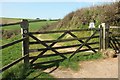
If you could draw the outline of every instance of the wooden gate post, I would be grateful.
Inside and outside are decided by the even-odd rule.
[[[110,43],[109,38],[109,29],[110,27],[107,23],[105,26],[105,40],[106,44],[105,45],[105,49],[108,49],[109,47],[109,41]]]
[[[100,27],[100,38],[99,36],[100,40],[99,38],[100,42],[100,50],[104,49],[103,48],[103,28],[101,24]]]
[[[102,25],[103,31],[103,42],[102,40],[103,44],[103,50],[105,50],[105,43],[106,45],[105,36],[106,36],[105,33],[106,32],[105,29],[106,31],[105,27],[105,23],[100,24]]]
[[[24,63],[27,64],[29,64],[29,37],[28,32],[29,30],[28,29],[29,25],[28,20],[24,19],[23,19],[20,25],[21,26],[21,30],[22,38],[26,38],[25,39],[22,44],[22,56],[26,56],[24,59]]]
[[[103,31],[103,42],[102,40],[103,44],[102,42],[103,47],[102,45],[103,50],[107,49],[109,46],[109,25],[108,25],[104,23],[100,24],[102,25]]]

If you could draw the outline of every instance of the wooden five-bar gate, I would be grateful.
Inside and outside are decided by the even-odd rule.
[[[23,60],[25,64],[38,64],[38,63],[42,64],[46,64],[54,61],[62,61],[68,58],[70,59],[76,54],[80,52],[89,51],[95,53],[99,50],[104,49],[111,48],[115,49],[116,53],[120,53],[120,36],[118,32],[117,35],[111,35],[114,33],[110,32],[110,29],[108,24],[107,26],[104,22],[100,27],[100,28],[85,29],[69,30],[50,31],[33,32],[29,32],[29,22],[26,20],[24,20],[20,23],[16,23],[19,24],[20,24],[21,27],[22,39],[18,40],[2,46],[0,46],[0,49],[3,49],[7,47],[11,46],[20,42],[22,42],[22,57],[7,65],[3,67],[0,71],[1,72],[5,71],[6,70],[14,65],[19,62]],[[59,38],[58,36],[56,40],[43,40],[37,36],[34,35],[43,35],[45,34],[59,34]],[[54,60],[43,62],[34,62],[38,60],[36,59],[42,58],[51,57],[54,56],[60,56],[60,59]],[[63,42],[65,43],[70,42],[69,45],[62,45],[56,46],[56,44],[61,43]],[[30,48],[31,45],[35,45],[36,44],[41,46],[35,50],[34,47]],[[88,36],[84,36],[84,33],[82,35],[81,32],[86,32],[88,31]],[[72,37],[70,38],[63,38],[67,35],[69,35]],[[30,55],[35,53],[33,52],[38,52],[37,55],[33,56]],[[72,41],[77,41],[77,44],[73,43],[72,44]],[[68,57],[64,56],[68,54],[71,55]],[[55,52],[51,54],[49,53],[51,52],[48,51],[50,51]],[[58,50],[60,49],[63,49],[63,51]],[[79,35],[83,36],[81,37],[77,36]],[[75,49],[71,51],[70,49],[74,49],[73,48]],[[69,48],[69,50],[65,50],[68,48]],[[41,47],[42,44],[43,47]],[[49,52],[47,53],[46,53],[47,51]],[[6,24],[5,26],[7,26]]]

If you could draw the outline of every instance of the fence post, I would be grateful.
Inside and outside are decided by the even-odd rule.
[[[28,29],[29,25],[28,20],[24,19],[23,19],[20,25],[21,26],[21,30],[22,38],[26,38],[25,37],[27,38],[22,42],[22,56],[28,55],[24,58],[24,64],[29,64],[29,39],[28,32],[29,30]]]
[[[102,40],[103,44],[102,42],[103,48],[102,46],[103,50],[104,50],[108,48],[109,46],[109,25],[108,25],[104,23],[100,24],[102,25],[103,31],[103,42]]]

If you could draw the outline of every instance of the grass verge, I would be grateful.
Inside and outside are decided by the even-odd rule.
[[[84,53],[78,53],[71,58],[70,60],[68,59],[67,59],[60,63],[60,66],[64,68],[69,68],[76,71],[80,68],[79,63],[81,61],[85,61],[98,59],[102,58],[102,55],[100,53],[96,53],[92,54],[94,53],[82,52]]]
[[[37,70],[33,69],[27,65],[25,65],[21,63],[19,64],[18,64],[9,69],[4,72],[3,72],[2,76],[2,80],[34,80],[38,79],[38,80],[42,78],[42,80],[46,80],[47,77],[47,80],[55,80],[52,78],[55,78],[47,73],[40,71],[42,70]]]

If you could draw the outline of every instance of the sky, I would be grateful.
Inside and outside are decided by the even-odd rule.
[[[111,2],[118,1],[120,0],[0,0],[0,2]]]
[[[77,11],[75,10],[85,7],[89,7],[95,5],[100,5],[104,3],[102,2],[66,2],[68,1],[64,2],[16,2],[12,1],[14,2],[10,1],[12,2],[1,2],[0,5],[1,6],[0,13],[0,17],[18,18],[28,18],[33,19],[37,18],[44,19],[57,19],[62,18],[69,13],[73,11]],[[3,0],[5,1],[7,0]]]

